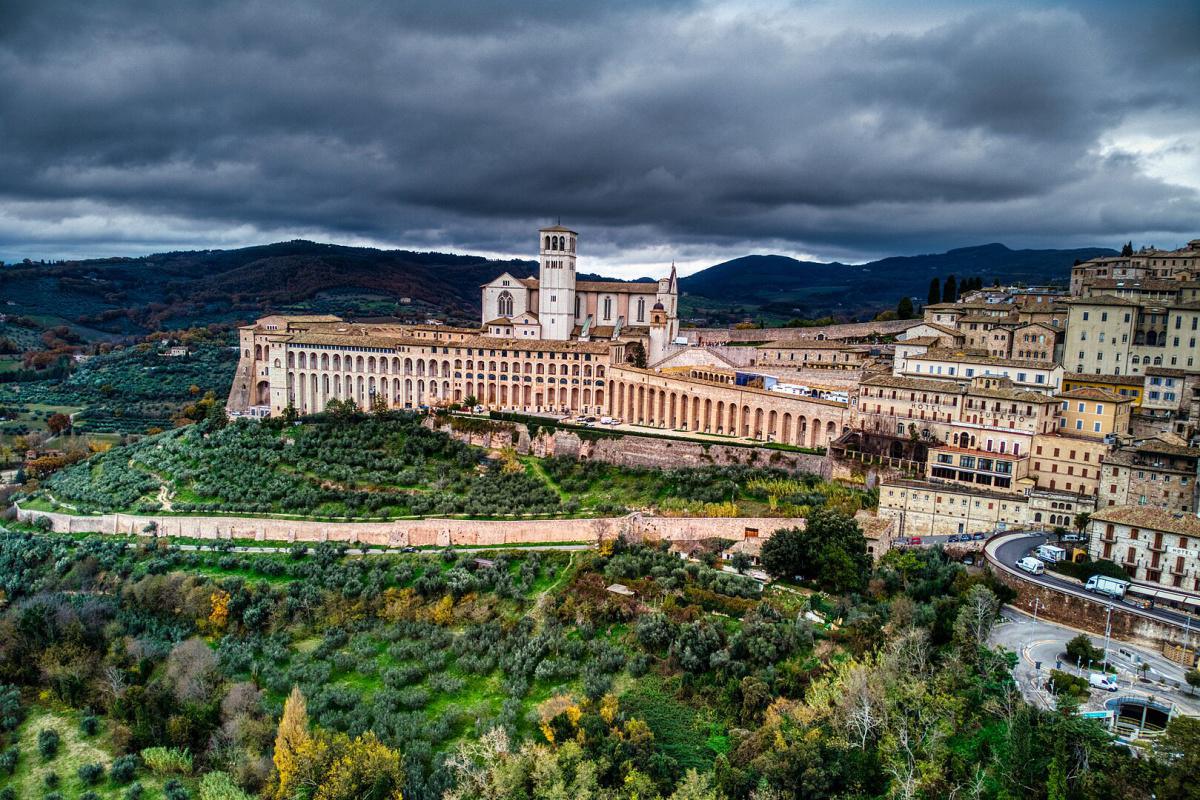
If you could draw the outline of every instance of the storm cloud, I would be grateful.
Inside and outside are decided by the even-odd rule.
[[[895,5],[511,2],[111,2],[97,4],[7,1],[0,10],[0,257],[129,254],[167,247],[220,247],[299,237],[415,248],[522,254],[532,249],[531,227],[558,218],[587,233],[584,251],[615,270],[674,257],[698,263],[755,249],[851,259],[1001,240],[1013,246],[1119,245],[1125,239],[1171,246],[1200,233],[1200,6],[1186,2],[1133,8],[1100,4],[945,7],[902,3]]]

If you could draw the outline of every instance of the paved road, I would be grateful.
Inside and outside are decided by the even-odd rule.
[[[1101,595],[1084,590],[1079,583],[1067,580],[1050,571],[1040,575],[1033,575],[1016,567],[1016,562],[1039,545],[1045,543],[1048,537],[1044,534],[1026,535],[999,535],[990,540],[986,549],[989,560],[1025,581],[1042,585],[1052,589],[1102,603],[1111,602],[1113,607],[1182,628],[1194,630],[1200,635],[1199,623],[1194,618],[1184,614],[1159,608],[1144,609],[1124,600],[1110,600]]]
[[[1065,644],[1082,631],[1035,617],[1021,609],[1007,607],[1002,611],[1003,622],[994,628],[989,642],[1019,654],[1018,662],[1014,669],[1014,677],[1027,700],[1050,708],[1052,700],[1042,687],[1051,669],[1056,668],[1081,676],[1089,674],[1085,664],[1082,669],[1069,662],[1065,655]],[[1117,669],[1117,679],[1120,689],[1116,694],[1092,689],[1087,705],[1090,710],[1100,710],[1105,701],[1115,696],[1134,694],[1174,702],[1187,714],[1200,714],[1200,696],[1194,696],[1184,681],[1184,669],[1157,653],[1112,640],[1108,645],[1110,663]],[[1103,636],[1088,634],[1094,646],[1104,648]],[[1148,666],[1143,680],[1140,666],[1143,662]]]

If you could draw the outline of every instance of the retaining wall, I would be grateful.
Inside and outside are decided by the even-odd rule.
[[[993,574],[1000,582],[1017,591],[1017,599],[1011,604],[1032,614],[1036,605],[1038,616],[1101,636],[1105,633],[1109,605],[1103,600],[1080,597],[1027,581],[1002,569],[989,565]],[[1185,644],[1185,631],[1176,626],[1139,615],[1114,604],[1111,614],[1110,638],[1115,641],[1125,641],[1154,650],[1161,650],[1164,646]]]
[[[479,520],[445,519],[400,520],[383,522],[332,522],[225,516],[146,515],[114,514],[83,516],[18,508],[18,519],[25,523],[47,517],[56,533],[91,532],[110,534],[143,534],[148,524],[155,524],[159,535],[212,539],[242,538],[264,541],[305,542],[337,541],[388,546],[497,546],[519,544],[594,541],[625,535],[632,538],[674,541],[686,541],[717,537],[740,541],[749,534],[766,537],[779,528],[804,526],[803,518],[713,518],[661,517],[637,514],[611,518],[547,520]]]
[[[831,465],[827,456],[761,447],[737,446],[633,434],[587,438],[569,430],[541,430],[536,437],[530,437],[528,426],[522,423],[496,421],[495,429],[487,432],[454,431],[448,422],[437,428],[460,440],[476,446],[492,449],[514,447],[520,454],[531,454],[539,457],[568,456],[583,460],[594,460],[625,466],[663,469],[685,467],[747,465],[778,468],[790,471],[816,474],[827,480],[831,477]]]

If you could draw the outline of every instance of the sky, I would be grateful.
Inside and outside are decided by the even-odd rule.
[[[207,0],[203,2],[0,0],[0,260],[74,258],[241,246],[297,238],[381,247],[533,257],[538,226],[560,221],[580,232],[580,270],[624,277],[661,274],[675,260],[683,274],[749,252],[851,262],[999,241],[1013,247],[1178,246],[1200,234],[1200,2],[1029,2],[707,2],[631,0],[386,0]]]

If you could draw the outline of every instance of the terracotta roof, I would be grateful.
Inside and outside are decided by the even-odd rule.
[[[1115,506],[1100,509],[1090,515],[1090,521],[1108,522],[1133,526],[1141,528],[1189,536],[1200,537],[1200,517],[1186,512],[1173,512],[1150,506]]]
[[[869,344],[857,344],[847,343],[842,340],[802,340],[782,340],[770,341],[757,346],[757,349],[811,349],[868,351],[874,346]]]
[[[1181,377],[1186,377],[1189,375],[1199,374],[1185,370],[1155,366],[1145,368],[1145,374],[1152,376]]]
[[[1052,403],[1056,402],[1054,397],[1042,393],[1026,390],[1011,388],[970,388],[967,393],[971,396],[984,397],[1030,403]]]
[[[941,341],[940,337],[932,336],[925,336],[921,337],[915,337],[897,341],[896,344],[926,346],[930,346],[935,345]]]
[[[1069,381],[1077,383],[1099,383],[1122,386],[1140,386],[1143,382],[1141,376],[1129,375],[1116,375],[1100,374],[1092,375],[1084,373],[1077,373],[1069,372],[1064,374],[1064,382]]]
[[[1101,401],[1106,402],[1132,402],[1132,397],[1120,395],[1112,391],[1095,387],[1079,387],[1068,391],[1062,392],[1054,397],[1060,398]]]
[[[578,235],[577,232],[559,224],[557,225],[540,228],[538,232],[563,232],[572,233]]]
[[[918,359],[964,362],[1005,366],[1024,367],[1031,369],[1052,369],[1057,366],[1054,362],[1004,358],[987,355],[984,351],[975,351],[968,349],[934,348],[921,355],[911,357]]]
[[[575,287],[579,291],[618,293],[657,294],[658,290],[658,282],[588,281],[577,281]],[[520,280],[528,289],[539,289],[539,280],[535,278],[525,278]]]
[[[1127,306],[1136,307],[1138,303],[1129,299],[1117,297],[1112,295],[1099,295],[1095,296],[1078,297],[1067,300],[1066,302],[1071,305],[1108,306]]]
[[[1154,291],[1159,290],[1176,290],[1179,286],[1179,281],[1155,279],[1119,279],[1109,278],[1107,279],[1098,279],[1091,282],[1090,286],[1099,289],[1141,289]]]
[[[965,388],[951,380],[944,381],[931,379],[896,376],[889,373],[872,376],[861,381],[860,385],[865,386],[940,392],[950,394],[960,394],[965,393]]]

